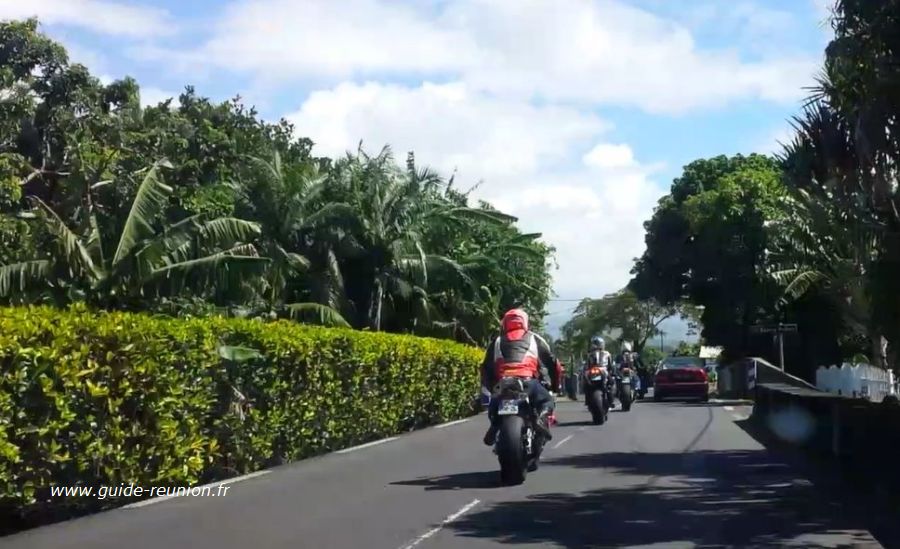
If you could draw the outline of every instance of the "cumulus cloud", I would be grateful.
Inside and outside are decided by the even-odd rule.
[[[354,147],[361,138],[368,147],[379,147],[387,142],[397,151],[415,150],[419,158],[446,172],[459,168],[461,177],[473,180],[485,178],[493,185],[519,186],[523,177],[533,175],[540,167],[557,165],[568,160],[571,150],[612,127],[596,115],[561,106],[535,106],[529,103],[500,99],[471,91],[464,83],[435,84],[427,83],[414,87],[370,82],[362,85],[345,83],[332,89],[312,92],[298,112],[287,116],[295,124],[300,135],[310,136],[317,144],[318,153],[339,155]]]
[[[351,0],[338,4],[325,0],[294,2],[287,0],[239,0],[226,9],[208,42],[181,59],[247,72],[265,80],[338,79],[391,75],[449,75],[475,89],[519,98],[635,106],[654,113],[681,113],[696,109],[722,106],[733,100],[756,99],[787,102],[796,99],[802,85],[809,81],[818,59],[782,52],[765,59],[746,59],[736,51],[706,50],[696,44],[689,28],[617,0],[559,0],[551,3],[539,0],[459,0],[448,3],[388,2],[384,0]]]
[[[0,0],[0,19],[22,19],[36,16],[44,24],[77,27],[104,34],[141,38],[160,36],[173,32],[174,28],[173,22],[165,10],[150,7],[130,5],[106,0]]]

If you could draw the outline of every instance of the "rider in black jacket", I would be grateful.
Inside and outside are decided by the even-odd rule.
[[[549,418],[555,406],[552,395],[548,392],[548,387],[558,390],[560,382],[556,366],[557,362],[548,343],[539,335],[529,330],[527,313],[520,309],[512,309],[503,316],[501,333],[487,348],[481,370],[482,388],[489,392],[501,378],[508,377],[522,378],[529,397],[538,415],[537,427],[548,441],[553,437],[549,429]],[[484,444],[493,445],[499,427],[496,421],[498,401],[492,398],[487,415],[491,423],[484,437]]]

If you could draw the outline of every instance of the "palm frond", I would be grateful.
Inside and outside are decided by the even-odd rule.
[[[0,266],[0,296],[5,297],[10,297],[16,293],[24,292],[31,287],[46,285],[51,274],[52,268],[52,263],[48,260],[33,260]]]
[[[285,305],[285,309],[289,311],[291,318],[308,321],[312,319],[318,324],[325,326],[334,326],[350,328],[351,326],[341,314],[336,310],[329,306],[317,303],[294,303]]]
[[[504,225],[514,223],[518,221],[517,217],[497,211],[476,208],[462,207],[453,207],[442,212],[443,215],[460,219],[467,219],[481,221],[486,221],[493,224]]]
[[[159,167],[168,164],[159,162],[150,168],[139,187],[123,229],[112,262],[113,267],[123,260],[141,240],[151,237],[155,234],[152,224],[160,214],[167,204],[172,188],[164,184],[158,176]]]
[[[65,257],[70,271],[77,269],[81,274],[85,274],[94,279],[98,276],[98,270],[91,257],[89,250],[82,242],[79,236],[73,232],[51,208],[38,197],[29,197],[30,201],[37,207],[40,215],[45,222],[47,229],[54,237],[60,248],[61,255]]]

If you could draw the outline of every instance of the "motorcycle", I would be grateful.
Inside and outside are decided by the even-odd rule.
[[[595,352],[595,356],[592,357],[594,364],[587,365],[584,371],[584,390],[586,402],[589,410],[592,416],[592,420],[595,425],[602,425],[607,421],[609,409],[611,404],[607,398],[608,372],[605,366],[599,365],[599,352]]]
[[[634,374],[634,370],[624,365],[619,371],[616,377],[618,398],[622,405],[622,411],[626,412],[630,411],[632,405],[635,400],[635,393],[639,390],[640,382],[639,377]]]
[[[492,397],[500,402],[497,410],[499,425],[498,435],[493,449],[499,460],[501,481],[509,486],[523,483],[527,472],[536,471],[541,453],[546,442],[536,428],[536,416],[521,378],[503,378],[496,386]]]

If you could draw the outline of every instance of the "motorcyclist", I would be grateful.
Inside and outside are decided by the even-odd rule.
[[[615,409],[615,404],[609,384],[612,381],[611,376],[614,364],[611,354],[605,350],[605,342],[603,338],[599,336],[593,336],[590,341],[590,345],[583,368],[583,372],[588,368],[592,366],[598,365],[606,368],[609,375],[608,383],[604,387],[604,395],[611,408]],[[599,362],[592,358],[597,350],[600,353]],[[585,403],[587,406],[589,394],[585,391]]]
[[[529,330],[528,317],[527,313],[520,309],[512,309],[504,314],[501,324],[501,332],[487,348],[481,370],[483,391],[490,391],[501,378],[508,377],[522,378],[530,400],[537,414],[537,427],[546,440],[552,440],[552,435],[549,430],[550,416],[555,408],[555,402],[547,387],[559,389],[558,363],[548,343],[540,336]],[[499,428],[497,417],[498,399],[491,399],[488,412],[490,426],[483,439],[485,445],[493,445]]]

